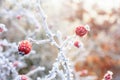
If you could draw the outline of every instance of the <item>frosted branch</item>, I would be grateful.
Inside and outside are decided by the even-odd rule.
[[[54,38],[55,35],[52,33],[48,27],[46,20],[46,15],[45,15],[43,10],[42,9],[40,4],[40,0],[37,0],[37,8],[40,14],[40,16],[42,19],[42,26],[43,24],[42,28],[43,26],[45,33],[46,31],[46,34],[49,38],[50,39],[52,44],[56,46],[58,49],[59,47],[59,46],[56,42]]]
[[[43,67],[39,67],[35,69],[26,74],[26,76],[30,76],[36,73],[36,72],[45,70],[45,68]]]

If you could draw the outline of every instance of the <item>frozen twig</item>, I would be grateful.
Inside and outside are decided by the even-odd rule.
[[[43,24],[42,28],[43,27],[45,31],[47,36],[48,36],[51,41],[51,43],[57,47],[58,49],[59,47],[59,46],[55,40],[54,37],[55,36],[50,30],[48,27],[46,20],[46,16],[43,11],[40,4],[40,0],[37,0],[37,8],[40,14],[40,16],[42,19],[42,26]]]
[[[41,44],[49,43],[51,41],[49,39],[41,40],[35,40],[31,38],[28,38],[28,41],[29,39],[32,43]]]
[[[46,33],[52,44],[56,46],[60,51],[57,58],[56,57],[56,61],[53,65],[53,67],[51,71],[50,70],[50,74],[48,74],[45,78],[46,80],[50,80],[56,77],[56,76],[59,71],[59,67],[62,62],[63,69],[64,68],[65,72],[64,75],[65,73],[64,77],[65,75],[65,80],[72,80],[72,73],[70,72],[72,72],[70,68],[70,65],[68,60],[65,56],[64,53],[63,48],[65,48],[65,46],[69,41],[71,38],[70,38],[66,40],[62,43],[62,37],[58,38],[58,40],[60,43],[60,45],[58,45],[54,38],[55,35],[52,33],[48,27],[46,20],[46,17],[40,5],[40,0],[37,0],[38,3],[37,8],[39,10],[42,20],[43,27]],[[61,36],[60,32],[57,33]]]
[[[26,74],[26,76],[30,76],[39,71],[42,71],[46,69],[43,67],[39,67],[37,68],[33,70],[32,70]]]
[[[8,77],[6,76],[10,74],[11,71],[12,73],[13,80],[17,75],[18,77],[18,72],[16,70],[13,66],[12,63],[10,63],[8,59],[4,57],[4,54],[3,56],[1,52],[0,54],[0,66],[1,64],[0,69],[1,71],[2,69],[3,73],[1,73],[0,78],[0,80],[3,80],[6,78],[4,77]],[[6,71],[7,69],[7,73]],[[5,72],[4,73],[4,71],[5,71]],[[2,76],[3,75],[5,76]],[[1,79],[1,78],[2,78],[3,79]]]

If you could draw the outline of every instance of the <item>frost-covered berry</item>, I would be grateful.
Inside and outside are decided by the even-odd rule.
[[[24,55],[29,54],[30,50],[31,52],[32,46],[31,42],[27,40],[24,40],[20,42],[18,48],[19,54],[20,54]]]
[[[20,20],[22,16],[21,15],[17,15],[16,17],[19,21]]]
[[[79,48],[80,46],[78,41],[75,41],[74,44],[75,47]]]
[[[21,75],[21,80],[28,80],[27,76],[23,75]]]
[[[114,74],[110,71],[107,71],[107,72],[104,76],[103,80],[112,80],[112,75]]]
[[[86,70],[82,70],[80,73],[81,76],[84,76],[88,74],[88,70],[84,69]]]
[[[86,33],[87,35],[88,30],[84,27],[86,26],[80,26],[76,27],[76,31],[75,29],[76,35],[77,35],[81,37],[83,37]]]
[[[3,32],[3,30],[0,26],[0,32]]]
[[[13,62],[13,66],[16,67],[18,67],[19,62],[18,61],[14,61],[16,62]]]
[[[82,42],[76,41],[75,40],[74,45],[75,47],[80,48],[84,48],[84,46]]]
[[[17,77],[13,80],[30,80],[29,77],[28,77],[25,75],[20,75],[16,76]]]
[[[0,33],[3,32],[7,31],[7,29],[4,24],[0,24]]]

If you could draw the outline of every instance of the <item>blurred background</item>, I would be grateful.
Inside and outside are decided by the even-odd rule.
[[[106,71],[110,70],[114,73],[113,76],[113,80],[120,80],[120,75],[119,77],[120,71],[120,19],[120,0],[41,0],[41,4],[44,11],[47,16],[47,20],[49,28],[55,33],[59,30],[62,34],[64,39],[68,36],[75,34],[75,28],[80,25],[89,25],[91,30],[90,31],[86,37],[75,39],[81,41],[84,45],[84,49],[77,49],[77,48],[73,46],[72,48],[67,54],[73,64],[75,71],[78,72],[83,70],[87,70],[88,74],[83,75],[79,75],[83,77],[90,75],[91,76],[95,76],[98,78],[95,80],[101,80],[106,72]],[[35,11],[35,1],[33,0],[0,0],[0,23],[1,23],[5,24],[8,29],[8,31],[1,34],[0,35],[0,39],[6,39],[10,42],[15,42],[17,43],[22,40],[26,39],[26,36],[32,36],[33,38],[38,40],[46,38],[45,31],[42,29],[41,20],[37,11]],[[34,68],[40,65],[41,66],[45,66],[46,69],[45,72],[39,73],[32,76],[34,78],[37,76],[43,76],[48,73],[48,71],[52,69],[52,64],[54,63],[57,56],[58,51],[55,47],[50,45],[51,44],[39,45],[33,44],[33,48],[36,52],[36,54],[30,57],[25,59],[25,60],[28,65],[28,66],[19,70],[20,75],[21,74],[26,74],[29,70]],[[31,34],[35,31],[35,36]],[[36,28],[39,28],[38,31],[36,31]]]

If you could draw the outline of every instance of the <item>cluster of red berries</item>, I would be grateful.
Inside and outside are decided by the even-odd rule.
[[[24,55],[29,54],[30,50],[31,52],[32,46],[31,42],[27,40],[24,40],[20,42],[18,48],[19,54]]]
[[[77,28],[76,26],[75,32],[77,36],[82,37],[88,33],[88,29],[84,26],[78,26]],[[79,48],[81,46],[79,41],[75,41],[74,44],[75,47]],[[88,26],[87,25],[87,27],[88,27]]]

